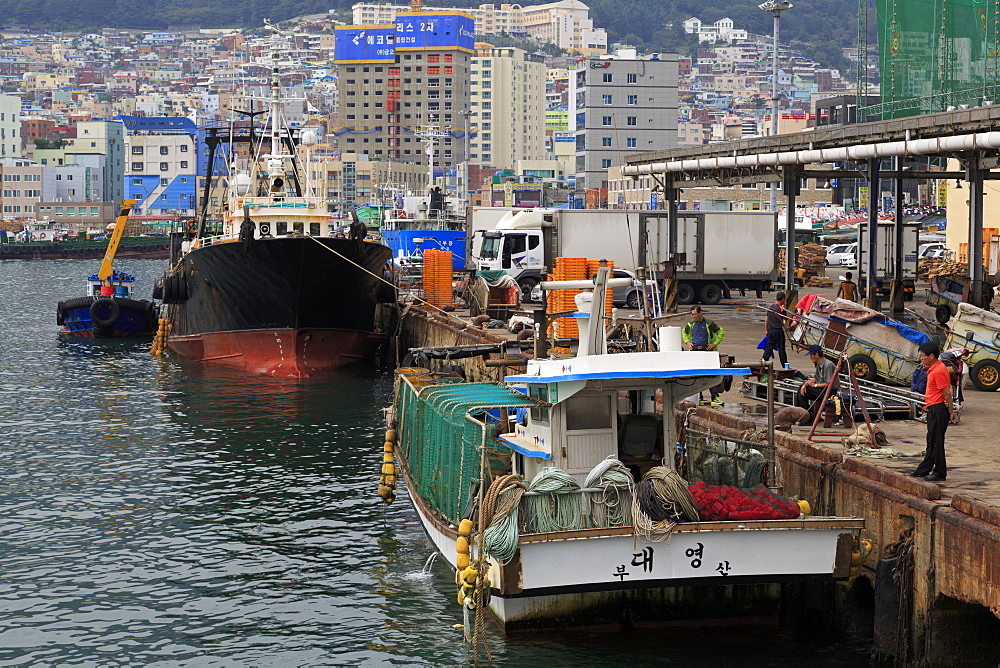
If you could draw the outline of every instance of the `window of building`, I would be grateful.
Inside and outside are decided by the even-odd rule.
[[[610,168],[613,162],[609,159],[602,159],[601,162],[601,168]]]
[[[143,169],[143,163],[141,162],[133,162],[132,164],[131,162],[131,167],[132,171],[142,171]]]
[[[631,74],[627,74],[627,83],[628,83],[632,84],[637,83],[637,74],[635,73],[629,73]]]
[[[168,147],[166,146],[163,146],[159,147],[159,153],[162,155],[168,155],[169,151]]]
[[[142,146],[132,146],[131,149],[131,153],[134,155],[142,155],[144,151],[144,147]]]
[[[630,126],[636,126],[637,124],[637,117],[629,116],[631,117],[627,117],[627,125]]]
[[[169,169],[169,164],[166,162],[161,162],[160,164],[159,162],[159,167],[160,171],[168,171]]]
[[[626,138],[626,147],[629,148],[633,148],[637,147],[637,138],[633,138],[629,137],[631,138]]]
[[[188,146],[185,144],[183,144],[179,146],[180,153],[181,152],[187,152],[188,150]]]
[[[637,95],[628,95],[627,98],[627,104],[630,105],[636,105],[637,103]]]
[[[603,116],[602,119],[602,126],[611,126],[612,124],[612,117],[610,116]]]
[[[605,147],[611,147],[612,145],[612,138],[610,137],[602,137],[602,146]]]
[[[185,169],[189,168],[188,167],[188,161],[181,161],[180,164],[180,168]]]
[[[169,185],[169,179],[165,178],[160,178],[160,185],[161,187],[165,187]]]
[[[602,103],[605,105],[611,105],[612,103],[612,95],[608,94],[604,95],[602,95]]]
[[[612,73],[603,73],[602,76],[602,81],[605,83],[609,83],[613,81],[613,78]]]

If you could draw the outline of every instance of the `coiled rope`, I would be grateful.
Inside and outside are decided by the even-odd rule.
[[[568,493],[581,489],[579,485],[573,477],[560,469],[553,467],[545,467],[529,482],[528,492],[543,492],[528,497],[527,505],[528,515],[526,529],[531,533],[543,533],[557,531],[577,530],[581,528],[581,494]]]
[[[633,504],[635,484],[632,475],[620,461],[612,457],[608,457],[596,466],[587,477],[584,488],[602,488],[601,492],[593,494],[592,503],[588,513],[590,527],[623,526],[633,525]]]
[[[700,517],[688,489],[688,483],[675,471],[666,467],[653,467],[643,477],[642,481],[636,485],[633,507],[636,533],[653,542],[661,542],[669,536],[677,522],[685,520],[698,521]]]
[[[505,475],[495,480],[490,486],[484,498],[480,514],[480,526],[486,526],[482,531],[482,547],[486,554],[492,557],[502,565],[506,565],[514,556],[517,550],[519,537],[519,526],[518,507],[526,488],[518,475]]]

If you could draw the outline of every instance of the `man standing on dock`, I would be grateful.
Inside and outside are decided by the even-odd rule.
[[[927,367],[927,375],[925,397],[927,424],[926,451],[924,459],[910,476],[933,482],[945,481],[947,473],[944,438],[949,424],[957,421],[953,405],[952,380],[949,370],[939,359],[940,350],[936,343],[928,341],[920,345],[918,350],[921,363]]]
[[[783,322],[786,299],[784,291],[776,293],[775,302],[767,307],[765,324],[767,341],[764,350],[762,361],[766,362],[771,359],[776,349],[782,366],[787,365],[787,358]]]
[[[725,335],[724,330],[715,322],[704,318],[700,305],[691,306],[690,313],[692,320],[684,326],[681,333],[682,341],[690,351],[710,351],[717,350]],[[720,386],[714,386],[709,389],[711,396],[711,403],[715,406],[723,405],[718,398],[721,391]]]

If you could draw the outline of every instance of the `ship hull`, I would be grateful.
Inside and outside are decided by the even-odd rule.
[[[193,250],[177,264],[178,292],[171,301],[169,349],[181,357],[268,375],[305,378],[373,359],[380,335],[375,332],[375,307],[381,301],[390,301],[395,295],[382,281],[390,250],[383,245],[351,240],[302,236],[218,243]]]
[[[107,243],[91,245],[75,245],[71,243],[32,243],[28,244],[0,244],[0,259],[18,260],[23,259],[70,259],[103,258],[107,250]],[[120,245],[115,257],[138,259],[164,259],[169,257],[169,242],[163,241],[140,244],[131,244],[127,243]]]

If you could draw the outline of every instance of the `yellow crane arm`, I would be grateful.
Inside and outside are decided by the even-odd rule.
[[[125,229],[126,223],[131,212],[137,203],[137,199],[125,199],[122,203],[122,207],[118,217],[102,263],[98,273],[98,277],[105,285],[110,285],[110,279],[113,274],[113,269],[112,264]]]

